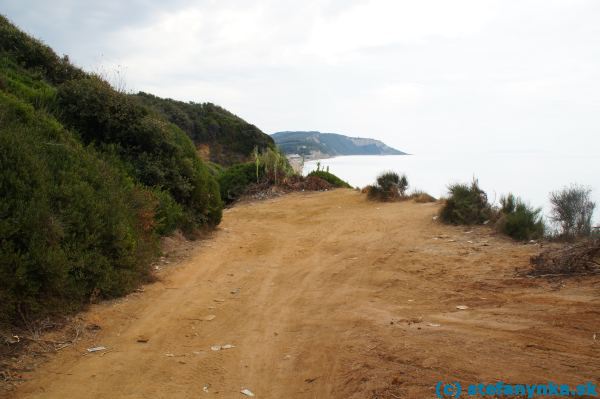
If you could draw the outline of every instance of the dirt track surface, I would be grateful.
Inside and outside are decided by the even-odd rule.
[[[538,246],[516,244],[483,228],[474,229],[444,226],[433,221],[438,205],[407,202],[389,204],[369,203],[358,193],[347,189],[325,193],[295,194],[268,201],[239,205],[227,211],[220,229],[211,239],[199,243],[187,260],[161,274],[161,281],[116,302],[96,305],[83,317],[103,329],[57,354],[30,375],[11,397],[25,398],[242,398],[241,390],[247,388],[259,398],[434,398],[436,381],[533,383],[550,381],[575,384],[600,378],[600,278],[556,281],[515,277],[515,267],[527,267],[529,255],[538,252]],[[103,345],[108,351],[85,354],[87,347]],[[210,346],[230,344],[236,347],[213,352]],[[136,342],[140,336],[149,342]]]

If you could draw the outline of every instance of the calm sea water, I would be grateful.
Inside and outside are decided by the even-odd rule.
[[[346,156],[307,162],[304,166],[304,175],[315,169],[318,161],[323,169],[329,166],[330,171],[354,186],[363,187],[374,182],[379,173],[390,170],[406,174],[410,185],[409,190],[421,189],[436,197],[445,196],[449,183],[470,182],[475,176],[479,181],[480,185],[488,194],[489,200],[497,203],[501,195],[510,192],[523,198],[535,207],[542,207],[546,215],[549,209],[548,195],[552,191],[573,183],[583,184],[593,189],[592,195],[597,204],[595,222],[599,222],[600,192],[600,157],[591,155],[575,156],[523,153],[517,154],[467,154],[391,156]]]

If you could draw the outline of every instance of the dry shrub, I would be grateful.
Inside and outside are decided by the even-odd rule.
[[[400,176],[397,172],[389,171],[381,174],[377,177],[375,184],[366,187],[368,199],[388,202],[406,199],[406,195],[405,194],[408,187],[408,180],[405,174]]]
[[[416,202],[419,203],[425,203],[436,202],[437,200],[436,198],[425,192],[416,192],[418,193],[414,193],[409,197],[412,199]]]
[[[550,201],[552,205],[551,214],[551,219],[559,228],[558,233],[560,238],[569,240],[579,237],[589,236],[592,231],[592,218],[596,204],[591,199],[591,189],[583,186],[576,185],[572,185],[561,190],[550,193]]]
[[[304,177],[299,175],[294,175],[285,179],[285,180],[281,185],[282,188],[289,191],[320,191],[329,190],[335,188],[334,185],[319,177],[309,175],[308,177]]]
[[[273,185],[268,182],[254,183],[249,185],[241,198],[245,200],[260,200],[270,198],[277,197],[290,192],[299,191],[323,191],[333,189],[336,187],[321,178],[313,176],[304,177],[299,175],[287,176],[279,185]]]
[[[546,275],[550,274],[571,275],[594,274],[600,273],[600,239],[591,239],[557,249],[550,249],[530,258],[532,269],[529,273],[531,275]]]
[[[319,191],[332,189],[334,186],[330,183],[319,177],[313,176],[308,176],[304,182],[304,190],[311,191]]]

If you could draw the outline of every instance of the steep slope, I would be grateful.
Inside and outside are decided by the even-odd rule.
[[[250,155],[256,145],[260,151],[269,147],[274,147],[274,140],[255,126],[247,122],[223,108],[211,103],[187,103],[170,99],[163,99],[147,93],[140,92],[135,96],[139,101],[182,129],[193,141],[202,157],[207,160],[224,165],[229,165],[250,160]]]
[[[160,222],[155,220],[156,197],[152,189],[132,179],[121,165],[109,156],[81,143],[78,136],[64,127],[48,110],[55,108],[56,89],[45,81],[11,63],[7,57],[2,57],[0,67],[0,328],[16,322],[29,323],[39,317],[76,309],[93,296],[110,297],[128,292],[149,274],[149,261],[158,253],[156,230]],[[1,354],[5,342],[0,342]]]
[[[331,133],[323,133],[315,131],[286,131],[272,134],[272,136],[278,146],[287,154],[299,154],[312,159],[343,155],[405,155],[406,153],[390,147],[378,140],[366,138],[362,138],[350,137],[339,134]]]
[[[195,145],[183,130],[132,96],[116,91],[105,81],[72,65],[66,57],[59,57],[52,49],[21,31],[4,17],[0,15],[0,331],[7,325],[29,324],[39,318],[75,310],[97,298],[118,296],[130,291],[148,276],[151,261],[158,255],[158,238],[179,229],[188,234],[216,226],[221,221],[223,205],[217,179],[198,155]],[[269,145],[270,141],[248,127],[226,111],[212,105],[203,107],[207,120],[225,127],[227,140],[221,140],[220,153],[247,154],[255,146]],[[237,143],[238,135],[244,135],[241,146]],[[0,340],[0,355],[5,343]],[[236,143],[231,151],[226,146]],[[230,124],[223,122],[226,115]]]

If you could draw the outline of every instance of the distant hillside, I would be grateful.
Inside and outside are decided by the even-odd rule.
[[[378,140],[365,138],[355,138],[333,133],[323,133],[316,131],[285,131],[272,134],[273,139],[285,154],[299,154],[309,159],[314,159],[345,155],[406,155],[406,153],[390,147]]]
[[[250,160],[250,154],[255,146],[262,150],[268,147],[274,147],[273,139],[256,127],[223,108],[211,103],[201,103],[185,102],[161,98],[148,93],[140,92],[135,96],[140,102],[183,130],[192,140],[196,146],[201,157],[207,160],[224,165],[229,165]]]

